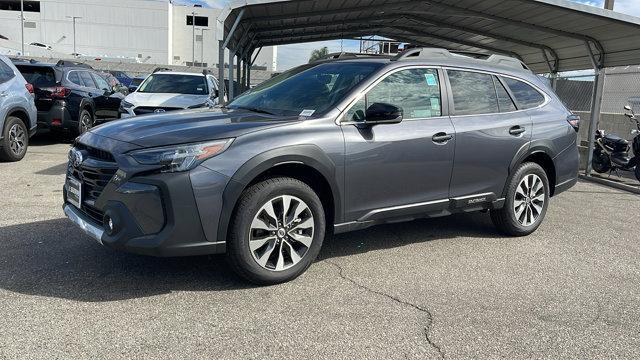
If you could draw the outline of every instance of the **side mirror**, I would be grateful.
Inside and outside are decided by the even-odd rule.
[[[380,124],[396,124],[402,122],[403,118],[403,110],[400,108],[394,105],[383,103],[374,103],[367,108],[365,115],[365,124],[371,125]]]

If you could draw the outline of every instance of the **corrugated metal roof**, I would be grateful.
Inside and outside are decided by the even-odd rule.
[[[376,35],[425,46],[440,47],[460,51],[509,54],[520,58],[536,72],[549,72],[551,67],[563,71],[593,68],[586,44],[606,68],[640,63],[640,18],[630,16],[564,0],[388,0],[328,0],[322,1],[300,0],[238,0],[231,3],[221,14],[219,25],[227,35],[243,8],[243,16],[229,43],[228,48],[244,51],[262,46],[286,44],[355,37],[366,35]]]

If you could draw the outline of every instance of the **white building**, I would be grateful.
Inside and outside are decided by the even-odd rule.
[[[168,1],[128,0],[25,0],[24,29],[25,55],[30,56],[70,57],[74,52],[73,16],[76,24],[75,39],[75,53],[105,60],[118,59],[156,64],[191,65],[194,59],[197,66],[203,63],[211,68],[218,65],[218,47],[216,32],[216,20],[221,10],[209,8],[191,7],[172,4]],[[0,0],[0,53],[19,54],[21,50],[20,0]],[[270,71],[277,71],[277,48],[263,48],[254,65],[266,67]],[[195,52],[193,45],[194,34],[191,19],[193,10],[196,12],[195,40]],[[38,47],[32,43],[38,43],[51,48]]]

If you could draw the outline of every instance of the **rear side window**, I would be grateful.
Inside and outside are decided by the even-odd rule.
[[[498,78],[494,76],[493,78],[495,84],[498,102],[500,112],[507,112],[516,111],[517,109],[515,105],[508,92]]]
[[[79,73],[78,71],[81,80],[85,87],[94,88],[96,88],[96,86],[92,78],[90,73],[86,71],[80,71]]]
[[[3,83],[8,81],[14,77],[15,75],[13,69],[8,65],[1,60],[0,61],[0,83]]]
[[[492,75],[481,73],[453,70],[447,70],[448,75],[452,90],[453,99],[454,115],[468,115],[498,113],[499,111],[497,97]]]
[[[520,109],[528,109],[536,107],[540,105],[545,102],[545,97],[539,92],[531,86],[521,81],[509,78],[502,78],[508,86],[515,97]]]

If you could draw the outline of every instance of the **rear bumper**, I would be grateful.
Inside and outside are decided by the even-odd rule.
[[[178,174],[159,174],[136,178],[122,184],[109,183],[95,203],[85,204],[79,209],[67,202],[67,191],[63,189],[64,202],[63,209],[68,218],[93,239],[105,246],[116,250],[145,255],[161,257],[188,256],[224,253],[226,249],[226,242],[210,237],[215,236],[219,217],[217,210],[221,206],[198,204],[192,188],[191,174],[186,173]],[[227,181],[226,177],[214,174],[213,178],[209,177],[208,185],[201,183],[205,180],[196,180],[198,188],[204,186],[206,192],[223,188]],[[206,201],[215,200],[215,195],[199,194]],[[114,228],[108,228],[109,219],[112,223]]]
[[[78,121],[73,119],[66,106],[59,106],[55,105],[46,111],[38,111],[37,118],[38,130],[57,130],[74,129],[78,127]]]

